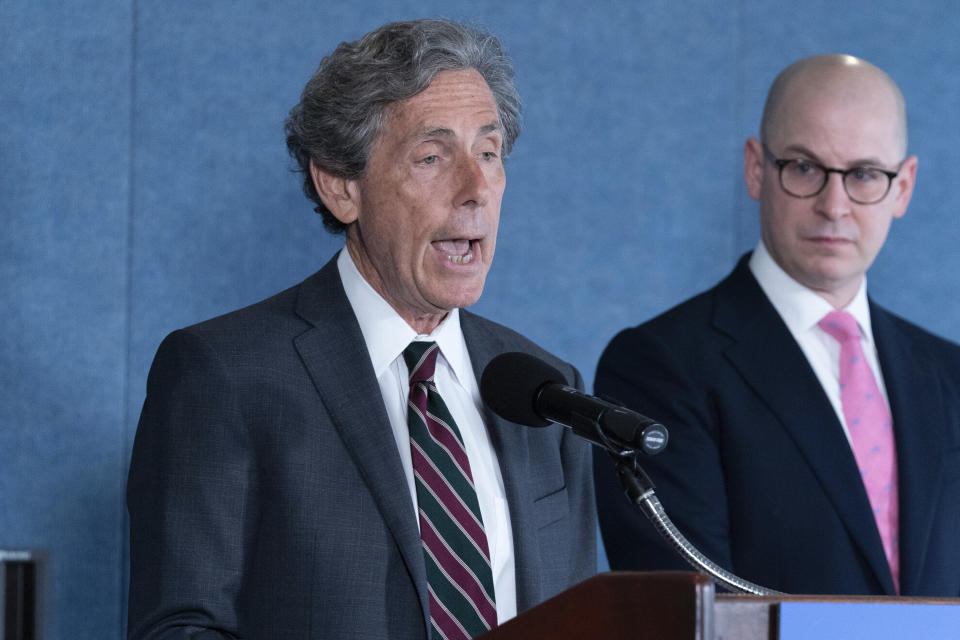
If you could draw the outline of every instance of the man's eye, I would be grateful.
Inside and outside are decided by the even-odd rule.
[[[430,165],[435,164],[440,158],[436,155],[431,155],[423,158],[420,161],[421,164]]]
[[[497,152],[487,151],[481,153],[481,157],[485,160],[489,161],[497,159],[498,155]]]
[[[880,170],[868,167],[856,167],[850,171],[850,175],[856,180],[860,182],[870,182],[879,180],[882,174]]]
[[[821,174],[820,168],[816,165],[810,162],[801,159],[797,159],[789,162],[784,168],[789,176],[794,179],[801,180],[818,180]]]

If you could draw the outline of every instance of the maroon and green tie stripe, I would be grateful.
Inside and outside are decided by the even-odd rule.
[[[497,620],[493,581],[487,541],[469,463],[460,432],[441,397],[434,382],[434,374],[439,347],[434,342],[412,342],[402,354],[410,372],[410,391],[408,403],[408,419],[420,525],[429,589],[429,604],[433,638],[473,638],[496,626]]]

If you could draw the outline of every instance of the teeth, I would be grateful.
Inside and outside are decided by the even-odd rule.
[[[457,264],[467,264],[471,262],[473,258],[473,251],[471,250],[465,254],[461,255],[447,255],[448,259]]]

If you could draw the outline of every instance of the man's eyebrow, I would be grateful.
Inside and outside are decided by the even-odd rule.
[[[784,151],[785,154],[794,154],[808,157],[816,163],[826,166],[819,156],[804,146],[799,144],[795,144],[787,147]],[[887,163],[875,156],[854,159],[846,162],[847,166],[852,168],[865,166],[876,167],[885,167]]]
[[[416,135],[416,139],[443,138],[447,138],[454,137],[454,132],[450,129],[442,127],[438,127],[434,128],[425,128]]]
[[[484,135],[495,132],[501,132],[501,126],[499,121],[495,121],[485,125],[480,128],[478,132],[480,135]]]
[[[426,127],[418,133],[415,137],[420,140],[435,138],[451,138],[456,136],[453,130],[445,127]],[[501,131],[501,126],[499,121],[493,121],[478,128],[478,135],[485,135]]]

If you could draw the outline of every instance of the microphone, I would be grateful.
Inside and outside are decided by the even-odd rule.
[[[666,428],[649,418],[633,411],[579,391],[567,385],[562,373],[542,360],[526,353],[509,352],[496,356],[484,369],[480,383],[481,396],[486,405],[499,416],[509,421],[535,427],[544,427],[554,422],[568,427],[576,434],[602,447],[617,453],[640,451],[654,456],[667,446],[668,434]]]

